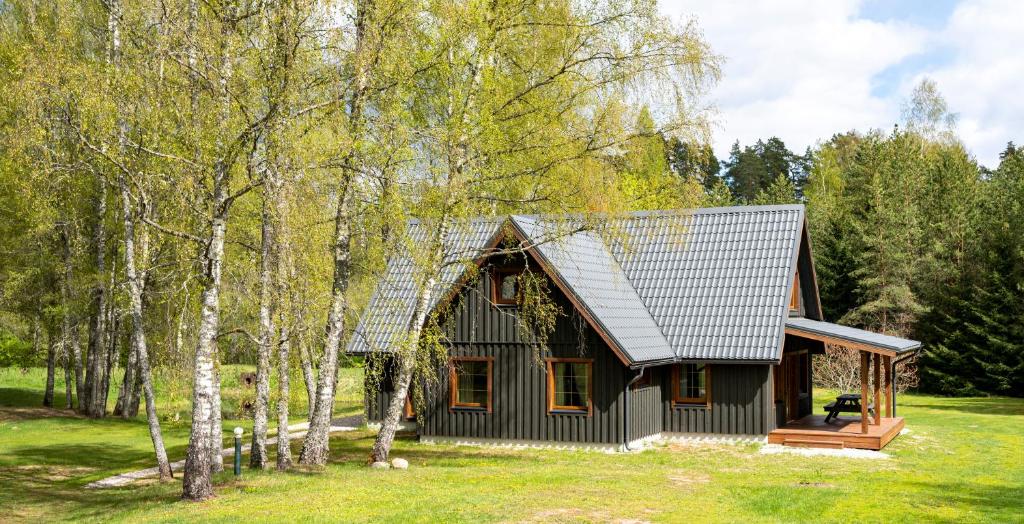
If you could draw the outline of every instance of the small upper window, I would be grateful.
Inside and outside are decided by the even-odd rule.
[[[514,305],[518,304],[520,297],[520,289],[519,280],[522,270],[518,268],[507,268],[494,268],[492,272],[492,303],[500,305]]]
[[[450,371],[450,408],[467,408],[491,411],[491,401],[493,358],[487,357],[456,357],[451,360]]]
[[[800,292],[799,277],[799,273],[796,273],[794,277],[789,308],[792,311],[799,311],[800,301]]]
[[[586,359],[548,359],[547,365],[548,379],[548,412],[567,412],[590,413],[592,408],[591,391],[592,360]]]
[[[710,367],[705,364],[681,364],[674,369],[675,377],[673,388],[673,399],[676,404],[710,404]]]

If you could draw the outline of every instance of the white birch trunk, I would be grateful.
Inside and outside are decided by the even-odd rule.
[[[291,344],[290,333],[284,313],[279,314],[280,327],[279,332],[278,363],[278,404],[277,408],[278,422],[278,432],[276,468],[280,471],[285,471],[291,467],[291,458],[290,437],[288,429],[289,421],[290,380],[289,369],[290,350]]]
[[[265,184],[262,215],[261,242],[259,309],[259,326],[256,379],[256,396],[254,410],[254,421],[250,460],[250,467],[256,469],[265,469],[268,460],[266,446],[269,411],[269,381],[271,348],[274,331],[273,320],[274,294],[271,274],[274,256],[274,233],[272,212],[270,208],[273,195],[272,184]]]
[[[135,220],[131,202],[131,197],[126,180],[122,176],[119,180],[123,208],[125,244],[124,248],[125,266],[125,275],[128,287],[131,318],[132,322],[131,347],[130,351],[135,355],[138,374],[145,397],[147,419],[149,432],[154,448],[160,480],[170,480],[172,474],[163,439],[159,420],[156,409],[144,322],[143,307],[144,273],[137,270],[135,256]],[[147,253],[144,239],[142,253]],[[131,397],[127,397],[127,402],[131,404]]]
[[[398,372],[395,381],[394,391],[372,449],[371,456],[371,462],[387,462],[396,432],[401,419],[415,368],[418,349],[418,341],[428,315],[436,280],[432,275],[426,282],[417,299],[414,309],[414,314],[408,326],[408,339],[412,347],[405,352],[396,353]]]
[[[344,330],[347,307],[347,290],[349,281],[350,231],[350,222],[348,214],[348,187],[341,187],[335,221],[335,245],[334,249],[335,261],[334,280],[323,354],[320,362],[315,401],[307,434],[300,452],[299,463],[309,465],[326,465],[329,453],[329,431],[333,410],[340,342]]]
[[[351,226],[349,212],[349,200],[354,178],[353,165],[356,161],[356,153],[354,148],[344,155],[342,181],[340,185],[335,220],[334,269],[331,303],[329,311],[323,355],[320,361],[315,403],[310,418],[310,426],[300,454],[299,463],[310,465],[322,465],[326,463],[329,455],[329,431],[333,408],[340,344],[345,325],[345,317],[348,306],[347,296],[350,273],[350,252]],[[362,135],[364,102],[371,73],[371,65],[366,55],[366,26],[369,21],[373,2],[369,0],[359,0],[356,6],[356,40],[354,53],[355,69],[349,106],[349,134],[356,139]]]
[[[219,213],[213,219],[209,242],[204,255],[204,276],[197,346],[195,354],[194,365],[191,430],[183,477],[183,498],[190,500],[204,500],[212,496],[211,472],[214,465],[211,458],[214,453],[219,454],[221,442],[219,430],[217,440],[213,438],[215,410],[219,410],[219,396],[216,391],[215,347],[219,324],[219,298],[222,261],[226,228],[226,218]],[[226,192],[218,175],[217,191],[222,203]]]

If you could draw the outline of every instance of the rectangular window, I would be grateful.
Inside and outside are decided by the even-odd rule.
[[[520,291],[518,280],[522,272],[522,268],[508,267],[497,267],[492,269],[492,303],[499,305],[514,305],[518,304],[520,296]]]
[[[592,414],[592,359],[551,358],[547,360],[548,388],[548,413],[566,412]]]
[[[710,407],[710,366],[703,364],[681,364],[673,368],[674,377],[673,384],[673,401],[677,404],[704,404]]]
[[[800,301],[800,292],[799,277],[799,273],[796,273],[794,278],[790,303],[788,308],[792,311],[799,311]]]
[[[450,370],[450,408],[471,409],[492,412],[491,402],[493,358],[487,357],[456,357],[451,359]]]

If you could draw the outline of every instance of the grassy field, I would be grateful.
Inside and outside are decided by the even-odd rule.
[[[373,439],[368,431],[347,432],[332,439],[332,463],[323,471],[297,471],[285,474],[244,471],[242,481],[225,474],[217,478],[217,498],[201,504],[179,502],[180,483],[152,483],[99,491],[81,489],[88,482],[114,473],[150,466],[151,449],[144,421],[88,420],[37,407],[41,398],[41,374],[0,369],[0,521],[98,520],[177,522],[293,521],[394,522],[481,521],[861,522],[1024,522],[1024,400],[1000,398],[944,398],[904,394],[897,399],[910,431],[886,447],[890,460],[872,460],[758,454],[758,445],[664,446],[633,454],[503,449],[425,445],[406,439],[397,441],[393,456],[410,459],[409,471],[374,471],[363,466]],[[358,369],[346,369],[339,392],[339,413],[359,412]],[[182,458],[189,428],[184,420],[164,424],[171,459]],[[249,423],[226,420],[225,428]]]

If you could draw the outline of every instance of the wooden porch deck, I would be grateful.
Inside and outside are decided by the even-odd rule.
[[[859,418],[841,417],[825,423],[825,416],[809,415],[768,433],[768,443],[791,446],[825,448],[853,448],[879,450],[889,443],[905,426],[903,417],[881,418],[880,425],[874,425],[873,417],[867,434],[861,433],[861,422]]]

